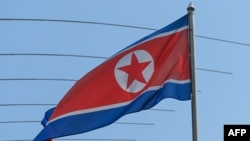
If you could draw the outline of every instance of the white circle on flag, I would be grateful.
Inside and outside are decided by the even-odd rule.
[[[152,76],[154,71],[154,61],[152,57],[147,51],[143,50],[136,50],[127,54],[119,60],[115,67],[114,71],[116,80],[119,85],[123,90],[128,92],[131,93],[136,93],[143,89]]]

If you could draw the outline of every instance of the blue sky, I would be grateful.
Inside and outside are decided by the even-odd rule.
[[[196,37],[196,67],[201,68],[232,72],[232,75],[197,70],[197,89],[203,92],[198,92],[198,117],[199,139],[203,141],[223,141],[223,124],[250,124],[250,114],[249,109],[250,105],[249,74],[250,46],[246,46],[212,40]],[[135,29],[100,25],[46,22],[0,21],[0,53],[34,53],[67,54],[101,56],[107,57],[154,31]],[[101,1],[95,0],[45,0],[41,1],[25,0],[20,1],[8,0],[0,0],[0,18],[23,18],[72,20],[110,23],[148,27],[158,29],[186,14],[186,9],[190,1],[162,0],[153,1],[133,0],[122,1],[112,0]],[[190,101],[183,102],[172,99],[165,99],[153,108],[175,110],[175,112],[166,112],[149,110],[124,116],[117,122],[151,123],[155,125],[131,125],[115,124],[90,132],[74,136],[65,137],[72,139],[132,139],[139,141],[183,140],[192,141],[191,118],[191,108]],[[245,43],[249,43],[250,25],[249,13],[250,1],[245,0],[229,2],[225,0],[217,1],[213,0],[207,1],[192,1],[195,6],[195,34],[199,35]],[[1,68],[0,79],[13,78],[55,78],[78,79],[104,60],[100,59],[69,57],[23,56],[6,56],[0,55],[0,62]],[[56,104],[72,86],[75,82],[53,81],[6,81],[0,80],[0,104]],[[0,122],[7,121],[37,121],[42,119],[44,112],[53,106],[0,106]],[[0,141],[32,139],[39,133],[43,126],[38,122],[30,123],[0,123]]]

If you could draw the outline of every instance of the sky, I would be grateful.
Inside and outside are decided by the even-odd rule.
[[[153,32],[152,30],[139,29],[91,24],[52,22],[6,21],[0,20],[0,97],[0,141],[15,140],[32,140],[43,128],[39,122],[43,117],[44,113],[54,105],[42,106],[9,106],[5,104],[56,104],[74,84],[74,81],[48,81],[30,80],[8,81],[3,79],[27,78],[78,79],[103,61],[105,59],[72,57],[34,56],[16,56],[3,54],[27,53],[42,54],[62,54],[96,56],[108,57],[132,43]],[[202,38],[200,36],[208,37],[249,44],[250,24],[249,13],[250,1],[246,0],[235,1],[217,0],[204,1],[198,0],[192,0],[195,7],[195,30],[196,64],[197,68],[207,69],[228,72],[232,74],[210,72],[197,69],[197,95],[198,135],[200,141],[223,141],[223,124],[250,124],[250,101],[249,76],[250,45],[243,45]],[[186,9],[190,1],[184,0],[156,0],[128,0],[124,1],[110,0],[45,0],[41,1],[27,0],[18,1],[10,0],[0,0],[0,18],[46,19],[69,20],[95,22],[128,25],[159,29],[169,24],[187,13]],[[164,109],[169,111],[148,110],[124,116],[118,122],[106,127],[82,134],[60,138],[62,140],[70,139],[111,140],[119,139],[123,141],[184,141],[192,141],[191,108],[190,101],[180,101],[172,99],[164,99],[153,109]],[[35,121],[33,122],[11,123],[4,123],[8,121]],[[143,125],[120,123],[144,123]]]

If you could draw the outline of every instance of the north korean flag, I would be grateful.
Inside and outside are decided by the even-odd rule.
[[[188,16],[186,15],[169,25],[147,36],[125,48],[114,55],[81,78],[69,91],[62,99],[56,107],[47,111],[43,120],[44,128],[33,141],[42,141],[64,136],[82,133],[106,126],[114,122],[126,114],[132,113],[151,108],[165,98],[173,98],[179,100],[190,100],[191,87],[190,74],[190,67],[188,35]]]

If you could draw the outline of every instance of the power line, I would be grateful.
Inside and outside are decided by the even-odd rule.
[[[0,78],[0,81],[54,81],[69,82],[75,82],[79,80],[73,79],[65,79],[61,78],[63,79],[59,78]],[[214,71],[209,71],[212,72],[220,73],[229,74],[233,74],[228,72]],[[199,92],[201,92],[200,90]]]
[[[134,139],[54,139],[57,140],[73,140],[77,141],[82,140],[97,141],[137,141]]]
[[[56,57],[70,57],[85,58],[100,59],[108,59],[108,57],[100,56],[95,56],[83,55],[67,54],[53,54],[43,53],[45,54],[39,53],[0,53],[0,56],[41,56]]]
[[[83,139],[73,139],[68,138],[64,139],[52,139],[55,140],[59,140],[64,141],[62,140],[69,141],[79,141],[83,140],[90,141],[137,141],[134,139],[85,139],[87,138]],[[3,140],[6,141],[33,141],[33,139],[22,139],[20,140]]]
[[[15,106],[33,106],[31,107],[38,106],[56,106],[56,104],[0,104],[0,107],[8,107],[12,106],[10,107]],[[150,110],[155,111],[170,112],[175,112],[175,110],[169,109],[162,109],[156,108],[158,109],[155,108],[151,108],[153,109],[147,109]]]
[[[87,24],[103,25],[108,26],[112,26],[128,28],[140,29],[145,30],[149,30],[154,31],[159,29],[146,27],[138,26],[129,25],[117,24],[111,23],[97,22],[87,21],[71,20],[67,20],[49,19],[37,19],[19,18],[0,18],[0,21],[18,21],[35,22],[53,22],[70,23]],[[250,46],[250,44],[244,43],[233,41],[222,39],[211,37],[200,35],[195,35],[195,37],[200,38],[211,40],[223,42],[228,43],[240,45],[245,46]]]
[[[95,141],[137,141],[134,139],[54,139],[57,140],[78,140],[76,141],[80,140],[84,140]]]
[[[147,109],[149,110],[156,111],[169,112],[175,112],[176,110],[163,109],[158,109],[152,108],[154,109]]]
[[[78,80],[75,79],[67,79],[53,78],[0,78],[0,81],[73,81],[74,82]]]
[[[77,57],[84,58],[101,59],[108,59],[108,57],[100,56],[92,56],[82,55],[66,54],[53,54],[43,53],[45,54],[38,53],[40,54],[36,53],[1,53],[0,56],[41,56],[58,57]],[[57,78],[53,79],[49,78],[13,78],[11,79],[0,79],[0,80],[4,81],[3,80],[7,81],[8,80],[13,80],[11,81],[18,80],[39,80],[56,81],[78,81],[74,79],[63,79]],[[212,72],[217,73],[228,74],[232,75],[234,73],[228,72],[215,70],[202,68],[195,68],[198,70]]]
[[[232,75],[234,73],[222,71],[207,69],[201,68],[195,68],[198,70],[211,72],[220,73]]]
[[[115,124],[121,124],[134,125],[141,125],[152,126],[156,124],[152,123],[139,123],[125,122],[115,122]]]
[[[0,107],[4,107],[7,106],[5,107],[14,106],[33,106],[31,107],[36,106],[56,106],[56,104],[0,104]]]
[[[31,121],[33,120],[24,120],[22,121],[0,121],[0,124],[9,124],[24,123],[39,123],[42,121],[36,120]],[[131,122],[114,122],[114,124],[118,124],[131,125],[141,125],[152,126],[156,124],[152,123],[145,123]]]
[[[156,30],[158,29],[144,27],[138,26],[127,25],[119,24],[107,23],[97,22],[87,21],[71,20],[66,20],[50,19],[35,19],[19,18],[0,18],[0,21],[24,21],[41,22],[54,22],[69,23],[86,24],[94,24],[98,25],[113,26],[119,27],[132,28],[138,29],[149,30]]]
[[[245,46],[250,46],[250,44],[249,44],[238,42],[228,40],[216,38],[199,35],[196,35],[196,37],[206,39],[217,41],[229,43],[234,44]]]
[[[7,124],[20,123],[33,123],[42,122],[40,121],[0,121],[0,124]]]

